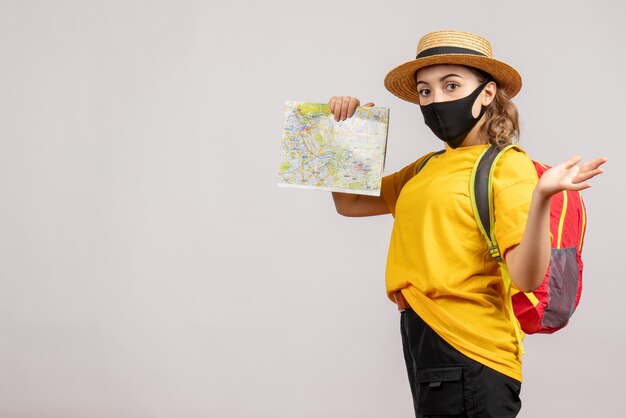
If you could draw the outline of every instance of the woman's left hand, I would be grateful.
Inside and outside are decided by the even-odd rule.
[[[578,165],[582,158],[579,156],[575,156],[543,173],[536,187],[536,191],[547,197],[549,197],[564,190],[571,190],[576,191],[589,188],[591,185],[588,180],[605,171],[600,166],[606,162],[607,158],[603,157],[597,158],[591,161]]]

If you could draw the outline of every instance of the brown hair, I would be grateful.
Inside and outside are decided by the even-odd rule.
[[[481,138],[486,142],[501,148],[519,140],[520,132],[519,118],[517,109],[515,105],[502,89],[498,87],[494,99],[485,113],[485,120],[478,133]],[[495,81],[491,75],[481,70],[467,66],[477,77],[480,83],[488,81]]]

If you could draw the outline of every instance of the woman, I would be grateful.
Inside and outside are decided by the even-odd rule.
[[[488,252],[475,220],[469,194],[470,173],[476,160],[489,144],[501,147],[517,139],[519,132],[517,111],[511,100],[521,88],[521,78],[514,68],[493,58],[489,42],[480,36],[460,31],[438,31],[426,35],[419,41],[416,58],[391,70],[385,78],[385,87],[400,98],[419,105],[427,125],[445,144],[445,152],[432,157],[417,176],[416,171],[424,156],[393,174],[383,178],[380,197],[332,192],[338,213],[347,216],[367,216],[391,213],[394,217],[386,274],[387,294],[400,310],[403,347],[416,416],[515,417],[521,408],[521,342],[517,336],[515,319],[509,317],[506,305],[506,291],[498,265]],[[495,233],[514,285],[522,291],[532,291],[541,284],[550,260],[549,208],[551,196],[563,190],[582,190],[591,186],[587,181],[603,171],[598,167],[607,160],[603,157],[578,166],[581,157],[575,157],[547,171],[539,180],[530,158],[523,152],[509,150],[502,155],[495,168],[493,185]],[[360,102],[353,97],[330,98],[329,106],[337,121],[351,116]]]

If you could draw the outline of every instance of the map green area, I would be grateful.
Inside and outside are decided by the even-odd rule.
[[[380,186],[384,167],[389,117],[389,108],[359,106],[352,117],[340,122],[335,121],[327,104],[295,101],[287,101],[285,104],[281,159],[279,170],[279,186],[305,188],[380,196]]]

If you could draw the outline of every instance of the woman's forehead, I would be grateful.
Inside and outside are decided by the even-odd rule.
[[[456,74],[461,76],[465,78],[473,75],[472,71],[468,68],[464,66],[460,65],[452,64],[438,64],[429,66],[417,70],[416,75],[417,80],[444,76],[450,74]]]

